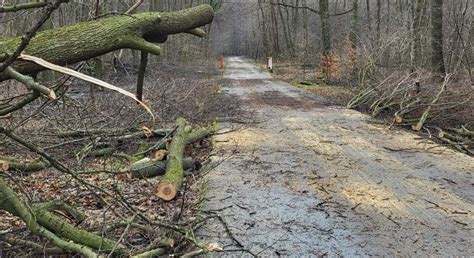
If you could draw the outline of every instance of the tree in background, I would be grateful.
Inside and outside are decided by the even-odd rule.
[[[432,0],[431,15],[432,36],[431,40],[432,48],[432,70],[437,73],[445,74],[446,72],[444,61],[443,40],[443,0]]]

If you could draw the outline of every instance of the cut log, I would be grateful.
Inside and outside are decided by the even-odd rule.
[[[183,155],[186,144],[187,135],[191,130],[191,128],[187,127],[187,122],[182,118],[178,118],[176,123],[178,127],[177,128],[171,143],[166,168],[166,173],[161,179],[157,189],[158,195],[161,198],[166,201],[174,199],[182,185],[184,173],[183,166]]]
[[[28,161],[21,161],[6,157],[1,157],[0,155],[0,168],[3,168],[4,171],[12,171],[24,173],[40,171],[50,166],[48,162],[40,160]]]
[[[203,36],[202,31],[196,29],[212,22],[214,13],[211,5],[200,5],[195,7],[175,12],[150,12],[131,15],[119,15],[50,30],[40,32],[31,41],[23,53],[41,58],[57,65],[68,65],[102,55],[112,51],[127,48],[140,50],[155,55],[160,54],[160,48],[152,43],[162,43],[166,41],[168,35],[186,32],[198,36]],[[5,38],[0,41],[0,62],[4,61],[14,52],[21,41],[21,37]],[[33,74],[45,69],[31,62],[17,61],[11,66],[21,74]],[[0,73],[0,81],[12,78],[7,73]]]
[[[166,159],[169,153],[168,151],[164,150],[159,150],[157,151],[156,151],[154,155],[154,159],[160,161]]]
[[[166,170],[166,165],[167,161],[161,160],[154,160],[149,158],[145,158],[130,165],[123,170],[131,173],[132,178],[149,178],[157,176],[161,176],[165,174]],[[191,157],[187,157],[183,159],[183,170],[189,169],[194,167],[195,163]]]
[[[157,191],[159,197],[166,201],[174,199],[182,185],[184,175],[183,164],[183,157],[185,148],[187,144],[200,140],[214,132],[217,126],[216,125],[206,128],[192,129],[183,118],[178,118],[176,122],[178,126],[175,133],[170,146],[166,167],[166,171],[164,175],[161,179]]]
[[[190,132],[187,136],[186,139],[186,144],[193,143],[207,137],[217,130],[217,124],[214,124],[213,126],[195,129]]]

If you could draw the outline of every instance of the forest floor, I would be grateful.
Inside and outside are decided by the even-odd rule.
[[[325,99],[277,80],[242,58],[232,57],[226,60],[226,71],[224,76],[223,93],[244,103],[247,115],[243,119],[230,121],[222,125],[228,132],[214,137],[213,161],[219,164],[207,177],[204,211],[221,214],[229,229],[224,229],[221,223],[209,221],[198,233],[201,239],[218,242],[228,251],[244,249],[255,255],[263,256],[356,255],[440,255],[445,256],[468,255],[474,253],[474,163],[472,157],[459,153],[409,132],[398,129],[388,129],[386,125],[362,113],[332,105]]]
[[[136,103],[109,91],[98,90],[77,80],[68,85],[67,93],[60,101],[51,103],[42,99],[31,104],[8,120],[0,120],[0,125],[15,128],[16,132],[43,149],[50,155],[80,174],[80,178],[98,190],[90,191],[82,183],[51,167],[33,172],[14,170],[5,172],[0,163],[0,174],[20,196],[31,203],[37,203],[60,200],[72,206],[86,216],[82,223],[61,211],[56,212],[61,218],[82,228],[115,239],[121,239],[133,252],[149,245],[150,241],[165,234],[168,230],[150,225],[144,230],[134,228],[125,232],[122,227],[109,231],[112,225],[132,216],[130,209],[138,211],[153,220],[175,225],[189,225],[200,219],[193,216],[200,201],[200,184],[195,184],[201,177],[194,168],[189,171],[183,193],[171,202],[165,202],[158,197],[156,189],[161,177],[143,179],[133,178],[122,168],[137,159],[128,160],[114,154],[133,155],[156,144],[165,136],[147,138],[141,135],[117,141],[119,137],[140,133],[141,125],[148,125],[149,117]],[[194,63],[150,62],[154,69],[149,69],[145,83],[145,100],[157,115],[158,123],[155,128],[174,128],[176,117],[183,117],[195,126],[206,126],[212,123],[217,116],[234,117],[239,111],[239,102],[218,93],[221,74],[214,63]],[[0,257],[30,257],[37,253],[39,258],[44,252],[19,243],[11,245],[3,241],[3,235],[16,239],[32,241],[48,247],[48,241],[33,235],[22,220],[4,211],[0,211]],[[2,136],[0,140],[0,161],[5,157],[20,161],[35,161],[39,156]],[[135,69],[129,67],[116,73],[111,73],[104,79],[131,92],[135,90]],[[207,160],[211,147],[207,139],[186,147],[186,154],[192,157],[197,168]],[[7,99],[12,96],[23,94],[22,87],[11,82],[4,83],[9,88],[1,93],[0,99]],[[94,151],[99,140],[110,143],[115,148],[113,153],[95,156]],[[169,237],[177,242],[176,247],[171,251],[179,254],[194,247],[177,235]],[[84,132],[62,137],[61,132]],[[155,151],[148,152],[143,157],[154,158]],[[121,205],[121,200],[125,200],[130,206]]]

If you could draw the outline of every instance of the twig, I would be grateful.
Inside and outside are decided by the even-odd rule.
[[[3,63],[0,67],[0,73],[4,71],[7,67],[14,63],[18,57],[28,45],[31,40],[36,34],[36,33],[41,27],[50,17],[53,11],[57,9],[61,4],[65,2],[64,0],[57,0],[52,3],[48,3],[47,8],[43,15],[40,19],[33,27],[30,31],[29,31],[22,37],[20,45],[17,48],[14,53],[9,56]]]
[[[109,257],[111,257],[114,253],[116,249],[119,245],[120,243],[128,232],[134,220],[136,215],[133,215],[131,219],[129,221],[126,227],[120,237],[116,242],[114,246],[110,252],[108,256]]]

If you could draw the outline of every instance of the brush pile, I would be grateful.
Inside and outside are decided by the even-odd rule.
[[[392,125],[406,126],[418,132],[425,132],[432,138],[459,151],[472,155],[474,154],[473,124],[474,118],[474,101],[473,86],[466,79],[459,75],[451,74],[446,75],[441,81],[427,72],[407,73],[403,74],[395,73],[385,76],[361,76],[358,93],[348,102],[347,108],[356,108],[366,112],[370,112],[372,116],[387,118],[392,121]]]

